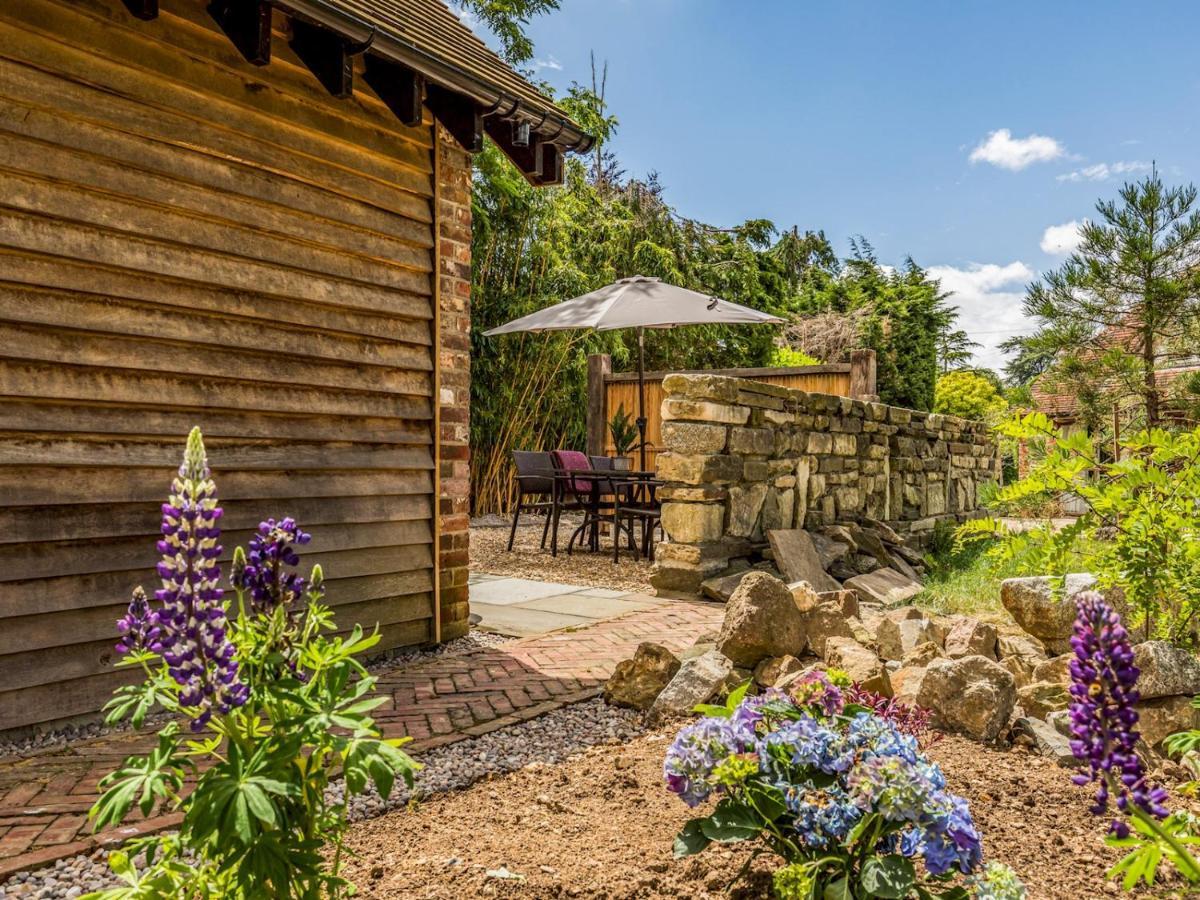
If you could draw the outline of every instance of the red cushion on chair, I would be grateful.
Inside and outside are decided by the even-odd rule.
[[[591,471],[593,467],[587,454],[580,451],[564,450],[553,450],[552,455],[556,466],[565,471],[580,471],[584,470]],[[572,487],[574,491],[581,493],[590,493],[593,486],[591,481],[586,479],[572,479]]]

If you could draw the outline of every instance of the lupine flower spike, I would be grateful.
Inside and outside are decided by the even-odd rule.
[[[201,731],[215,709],[223,713],[246,702],[249,691],[239,679],[234,647],[227,635],[227,624],[219,581],[220,531],[218,523],[222,514],[210,475],[200,429],[194,428],[189,436],[184,460],[174,481],[169,502],[163,505],[162,539],[157,544],[163,559],[157,564],[163,587],[155,595],[164,604],[160,614],[163,654],[171,676],[182,688],[179,697],[180,706],[198,710],[191,727]]]
[[[122,637],[116,645],[117,652],[124,653],[148,651],[157,653],[162,651],[160,620],[159,613],[150,609],[148,600],[142,586],[137,586],[132,593],[132,597],[125,616],[118,620],[117,628]]]
[[[260,523],[257,533],[250,539],[248,553],[244,558],[239,556],[233,574],[233,584],[248,593],[254,612],[269,614],[280,605],[290,610],[304,594],[307,588],[320,588],[315,584],[310,586],[302,576],[284,568],[297,566],[300,560],[295,546],[307,544],[311,539],[311,535],[302,531],[294,519],[287,517],[278,522],[272,518]]]
[[[1122,812],[1132,812],[1131,806],[1161,820],[1169,814],[1165,806],[1168,792],[1147,782],[1144,766],[1136,751],[1138,713],[1135,706],[1139,699],[1136,683],[1140,672],[1133,662],[1133,652],[1121,619],[1100,593],[1089,591],[1076,596],[1077,616],[1071,641],[1075,657],[1070,661],[1072,752],[1088,766],[1089,773],[1075,776],[1075,784],[1098,783],[1092,813],[1104,816],[1115,793],[1116,807]],[[1120,819],[1113,819],[1110,831],[1119,838],[1129,835],[1129,826]]]

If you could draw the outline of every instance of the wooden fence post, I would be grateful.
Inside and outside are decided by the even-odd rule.
[[[850,357],[850,382],[849,393],[850,397],[858,399],[871,400],[877,399],[876,384],[876,354],[874,350],[868,349],[851,350]]]
[[[587,359],[587,364],[586,451],[588,455],[597,456],[604,455],[607,433],[606,384],[605,380],[612,372],[612,362],[609,354],[590,354]]]

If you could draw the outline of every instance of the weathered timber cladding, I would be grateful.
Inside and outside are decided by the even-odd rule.
[[[1001,462],[995,441],[984,423],[888,406],[877,402],[807,392],[749,380],[702,374],[672,374],[664,378],[662,410],[665,451],[657,457],[664,526],[670,541],[659,545],[651,583],[663,594],[696,594],[702,581],[725,572],[733,562],[746,561],[765,545],[769,530],[813,527],[881,520],[916,544],[926,541],[939,521],[960,522],[978,513],[980,485],[999,479]]]
[[[331,98],[275,33],[270,66],[251,67],[210,19],[201,0],[163,0],[156,21],[136,21],[118,0],[6,0],[0,7],[0,730],[93,713],[123,676],[111,670],[114,623],[135,583],[151,589],[159,511],[190,426],[201,425],[226,515],[224,546],[231,551],[266,515],[295,515],[314,536],[304,561],[322,563],[340,624],[380,625],[387,648],[451,637],[466,630],[466,406],[468,402],[470,159],[438,135],[428,114],[420,127],[404,127],[359,78],[352,98]]]

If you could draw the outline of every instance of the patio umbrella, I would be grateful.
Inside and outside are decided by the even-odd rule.
[[[640,438],[640,467],[646,469],[645,439],[646,435],[644,376],[644,329],[649,328],[671,328],[690,325],[782,323],[782,319],[754,309],[667,283],[655,277],[634,276],[623,279],[592,292],[543,309],[485,332],[487,336],[524,332],[583,329],[602,331],[633,328],[637,330],[638,346],[638,417],[636,421]]]

